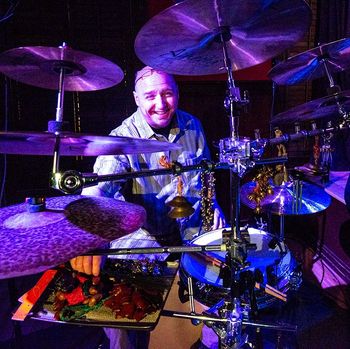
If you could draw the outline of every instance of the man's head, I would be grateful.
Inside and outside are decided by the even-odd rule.
[[[166,127],[169,125],[176,110],[178,105],[178,100],[179,98],[177,84],[172,76],[164,72],[156,70],[148,66],[137,72],[135,80],[135,87],[134,96],[136,105],[138,106],[143,116],[149,125],[153,128],[158,129]]]

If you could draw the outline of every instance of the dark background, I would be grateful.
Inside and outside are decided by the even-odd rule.
[[[39,46],[56,47],[65,42],[75,50],[91,53],[107,59],[121,67],[125,74],[124,80],[118,85],[108,89],[91,92],[66,92],[64,102],[64,120],[69,123],[68,130],[99,135],[106,135],[136,109],[132,95],[134,72],[143,65],[134,54],[134,40],[142,25],[156,13],[172,3],[171,1],[85,1],[33,1],[19,1],[11,17],[0,22],[0,51],[23,46]],[[49,120],[55,119],[57,99],[57,91],[27,85],[3,77],[0,82],[0,129],[11,131],[45,131]],[[225,76],[210,77],[178,78],[180,89],[180,107],[199,117],[203,124],[213,156],[216,161],[217,150],[212,144],[230,135],[229,121],[223,106],[226,87]],[[7,205],[23,201],[26,196],[46,192],[53,159],[49,157],[10,155],[1,155],[2,169],[4,165],[4,158],[7,158],[6,174],[1,177],[5,180],[5,189],[1,205]],[[255,128],[260,128],[262,137],[269,137],[269,122],[271,111],[272,82],[266,79],[266,71],[272,65],[268,62],[260,68],[241,73],[236,83],[242,90],[248,90],[251,102],[247,112],[240,119],[239,132],[241,136],[253,137]],[[75,169],[82,172],[91,171],[94,158],[77,158],[63,157],[61,161],[61,170]],[[218,174],[218,194],[223,206],[227,206],[226,194],[228,190],[225,175]],[[2,4],[4,13],[10,5],[17,4],[9,1]],[[277,109],[283,109],[282,99],[277,98]]]
[[[64,98],[64,119],[68,124],[66,130],[105,136],[136,109],[132,95],[134,74],[143,64],[134,53],[134,40],[140,29],[150,18],[175,2],[170,0],[163,1],[149,0],[88,1],[70,0],[32,1],[7,0],[0,4],[0,52],[17,47],[37,46],[56,47],[64,42],[75,50],[94,54],[109,60],[121,67],[125,74],[124,80],[112,88],[90,92],[66,92]],[[234,72],[234,77],[241,92],[248,91],[251,103],[241,116],[238,129],[240,136],[254,137],[254,129],[260,129],[261,137],[272,137],[270,121],[273,116],[294,106],[326,95],[327,82],[325,78],[295,87],[276,86],[266,76],[272,65],[290,56],[320,43],[325,43],[345,37],[348,31],[348,1],[325,2],[309,0],[313,13],[312,25],[302,40],[289,50],[256,67]],[[57,91],[32,86],[11,80],[2,75],[0,82],[0,129],[6,131],[46,131],[49,120],[55,120],[57,100]],[[214,161],[218,160],[217,153],[218,149],[214,146],[219,140],[230,136],[229,120],[223,105],[226,91],[226,75],[216,76],[177,77],[180,89],[180,108],[196,115],[202,122]],[[27,196],[43,194],[49,196],[62,194],[49,188],[49,179],[52,168],[52,156],[0,155],[2,186],[0,205],[5,206],[24,201]],[[308,162],[311,156],[312,140],[305,140],[287,145],[290,167]],[[92,172],[94,157],[61,157],[60,170],[77,170],[83,172]],[[216,188],[218,200],[227,216],[230,204],[228,173],[217,172]],[[346,148],[342,139],[339,151],[334,153],[335,162],[340,169],[350,166]],[[334,78],[344,90],[349,86],[347,74],[337,74]],[[293,125],[280,125],[283,132],[293,132]],[[265,153],[276,156],[277,150],[272,148]],[[302,127],[311,128],[306,122]],[[348,135],[345,141],[349,144]]]
[[[109,60],[123,69],[126,78],[118,85],[105,90],[78,93],[66,92],[64,104],[64,120],[68,122],[68,130],[99,135],[106,135],[136,109],[132,96],[134,73],[142,64],[134,54],[134,41],[138,32],[150,17],[175,1],[142,0],[23,0],[19,1],[1,1],[0,9],[0,53],[16,47],[39,46],[56,47],[65,42],[74,49],[94,54]],[[294,106],[326,95],[327,80],[323,78],[295,88],[276,86],[274,90],[272,82],[265,77],[269,66],[287,57],[313,47],[318,43],[326,43],[349,36],[349,0],[311,1],[313,12],[313,24],[303,41],[267,64],[246,72],[234,72],[238,87],[249,92],[251,103],[246,113],[241,116],[239,130],[241,136],[253,137],[255,129],[260,129],[262,137],[271,137],[270,120],[272,116]],[[30,86],[8,79],[0,75],[0,131],[47,131],[48,120],[54,120],[57,101],[57,91]],[[213,157],[217,161],[215,143],[230,135],[229,122],[223,106],[226,87],[225,76],[186,78],[177,76],[180,89],[180,107],[195,115],[202,121]],[[49,190],[49,179],[52,168],[52,157],[9,155],[1,154],[0,159],[0,173],[2,184],[1,207],[21,202],[29,195],[44,193],[51,195],[62,195]],[[24,342],[37,344],[37,348],[47,348],[45,341],[45,332],[49,325],[26,323],[20,325],[10,319],[11,313],[18,305],[18,297],[28,290],[36,279],[30,276],[0,281],[0,302],[2,306],[0,316],[1,339],[0,348],[21,348],[21,333],[27,336]],[[102,333],[95,328],[79,329],[66,325],[50,330],[51,348],[95,348]],[[311,156],[310,149],[312,142],[305,140],[297,144],[288,144],[289,166],[306,163]],[[228,216],[230,199],[228,174],[224,172],[217,172],[216,188],[219,202]],[[74,169],[83,172],[91,172],[95,158],[61,157],[61,170]],[[348,157],[350,153],[344,144],[350,145],[346,138],[335,155],[342,169],[349,169]],[[344,91],[349,88],[349,73],[345,72],[334,77]],[[334,226],[341,210],[336,208],[327,223]],[[322,332],[333,341],[337,335],[336,330],[330,335],[327,328]],[[42,329],[40,339],[35,333],[35,326]],[[349,240],[347,230],[343,250]],[[335,241],[337,236],[329,234],[329,239]],[[308,314],[311,318],[318,304]],[[269,149],[272,155],[276,154],[276,149]],[[283,129],[289,129],[291,125],[283,125]],[[275,96],[273,105],[273,90]]]

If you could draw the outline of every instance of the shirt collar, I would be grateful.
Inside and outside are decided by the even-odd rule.
[[[137,118],[136,116],[135,121],[136,127],[140,130],[142,130],[142,134],[144,135],[144,138],[150,139],[153,137],[154,139],[155,134],[153,130],[148,124],[141,113],[139,107],[137,110]]]
[[[145,138],[149,139],[154,138],[159,138],[152,128],[148,124],[138,108],[137,113],[137,117],[135,120],[136,127],[143,130],[143,135],[144,133]],[[171,128],[169,136],[169,141],[172,142],[180,132],[180,131],[184,126],[182,121],[181,123],[181,117],[180,119],[177,111],[174,116],[172,121],[173,125]]]

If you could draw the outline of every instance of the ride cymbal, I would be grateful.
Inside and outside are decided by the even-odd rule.
[[[181,148],[179,145],[160,141],[136,138],[117,136],[100,136],[65,132],[59,133],[60,143],[60,147],[59,154],[65,156],[89,156],[108,155],[131,154],[166,151],[167,150],[176,150]],[[53,155],[56,138],[56,134],[49,132],[0,132],[0,153],[11,154],[34,155]]]
[[[293,183],[290,182],[284,185],[271,187],[273,188],[273,193],[262,198],[260,204],[263,210],[274,214],[293,215],[313,214],[324,210],[331,204],[331,197],[321,188],[312,184],[304,182],[302,183],[300,200],[296,200],[295,196],[293,193]],[[254,201],[248,198],[253,191],[256,185],[256,182],[248,182],[242,186],[240,196],[242,203],[250,208],[255,209],[257,205]]]
[[[165,10],[148,21],[140,30],[135,40],[135,52],[142,62],[154,68],[163,70],[169,73],[183,75],[205,75],[222,73],[226,72],[224,63],[223,46],[221,42],[221,35],[226,42],[227,50],[234,71],[259,64],[279,54],[299,41],[311,23],[311,9],[304,0],[284,0],[268,2],[259,0],[223,0],[219,1],[197,0],[185,0]]]
[[[60,71],[64,67],[64,90],[69,91],[93,91],[111,87],[119,83],[123,80],[124,74],[120,67],[106,59],[97,56],[92,54],[74,50],[66,46],[54,47],[35,46],[33,47],[22,47],[11,49],[0,54],[0,72],[12,79],[27,84],[43,88],[51,89],[55,90],[59,88]]]
[[[278,84],[291,85],[318,78],[327,75],[327,69],[329,74],[339,72],[348,69],[350,66],[350,39],[346,38],[319,46],[289,58],[284,62],[278,64],[269,71],[268,76]]]
[[[278,114],[274,116],[271,122],[273,124],[279,124],[290,123],[292,124],[296,122],[325,118],[340,117],[345,113],[347,113],[350,109],[350,90],[346,90],[348,91],[343,91],[324,97],[308,102],[290,109],[284,112]]]
[[[0,278],[7,278],[37,273],[65,262],[74,257],[100,247],[106,243],[135,231],[143,225],[146,217],[146,212],[141,206],[109,198],[72,195],[68,196],[50,198],[46,200],[46,208],[40,212],[29,212],[27,203],[10,206],[0,209],[0,236],[1,240],[0,249]]]

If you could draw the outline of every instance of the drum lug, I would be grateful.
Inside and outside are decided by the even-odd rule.
[[[302,283],[302,274],[301,265],[298,265],[291,273],[289,281],[290,281],[290,289],[296,291],[294,290],[298,290]]]

